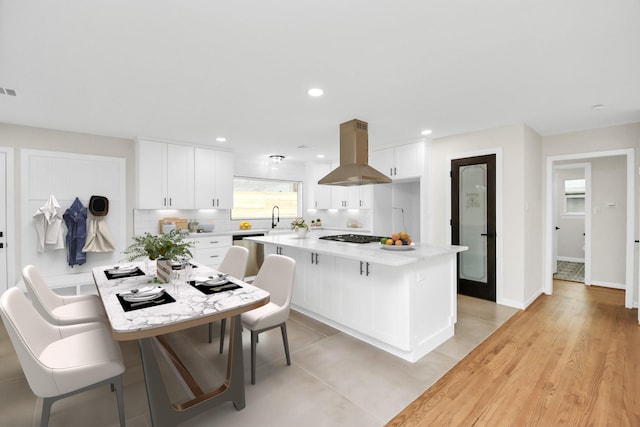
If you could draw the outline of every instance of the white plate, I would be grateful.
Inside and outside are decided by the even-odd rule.
[[[223,284],[225,284],[229,280],[225,277],[221,278],[211,279],[208,279],[202,282],[204,284],[207,286],[215,286]]]
[[[135,295],[136,296],[132,295],[123,296],[124,301],[133,302],[150,301],[159,297],[164,293],[164,289],[159,292],[151,294]]]
[[[378,244],[380,245],[380,249],[394,251],[405,251],[414,250],[415,248],[414,249],[415,244],[411,243],[413,244],[407,245],[398,246],[394,245],[388,245]]]

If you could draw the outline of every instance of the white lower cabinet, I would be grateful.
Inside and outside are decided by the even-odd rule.
[[[215,269],[220,265],[229,248],[232,246],[232,235],[215,235],[213,236],[205,236],[191,237],[184,240],[194,242],[194,246],[191,250],[194,260]]]
[[[409,320],[409,283],[401,269],[368,262],[342,258],[336,258],[335,265],[337,289],[337,320],[346,326],[404,350],[409,350],[410,346],[409,337],[410,332],[407,327]]]

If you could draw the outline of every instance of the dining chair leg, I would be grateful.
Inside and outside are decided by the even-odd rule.
[[[226,318],[221,319],[220,335],[219,352],[221,355],[223,352],[225,335],[226,333]]]
[[[255,385],[256,360],[256,348],[258,336],[258,332],[255,331],[251,331],[251,384]]]
[[[213,324],[212,322],[208,324],[208,342],[211,343],[212,343],[213,328]]]
[[[125,427],[126,423],[125,422],[124,401],[123,396],[122,375],[120,375],[115,378],[112,384],[115,388],[116,395],[118,408],[120,426]]]
[[[40,426],[43,427],[47,427],[48,425],[51,407],[52,405],[57,399],[47,398],[43,398],[43,406],[41,416],[41,421]]]
[[[280,326],[282,335],[285,352],[286,357],[287,365],[291,365],[289,349],[288,342],[287,332],[286,327],[286,323],[282,323]]]

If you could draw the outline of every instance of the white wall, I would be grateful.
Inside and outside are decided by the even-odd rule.
[[[498,222],[502,221],[502,229],[497,231],[498,248],[497,295],[498,303],[519,307],[524,307],[531,294],[536,292],[529,288],[541,288],[543,284],[536,280],[536,269],[543,269],[536,251],[542,251],[535,235],[525,235],[525,227],[530,224],[534,231],[539,228],[536,224],[541,213],[538,207],[540,190],[537,188],[541,162],[538,137],[522,124],[494,129],[486,130],[433,140],[431,148],[431,191],[432,220],[430,224],[430,233],[435,244],[448,244],[450,240],[449,216],[450,212],[450,180],[449,175],[451,159],[499,152],[497,159],[497,173],[502,172],[502,187],[497,187],[498,209],[496,213]],[[525,218],[525,199],[529,204],[531,215]],[[533,278],[525,278],[525,272],[533,274]],[[532,260],[527,260],[526,255],[531,252]],[[530,195],[525,196],[526,189],[530,191]],[[534,284],[525,287],[525,282]]]
[[[21,149],[35,149],[108,156],[124,158],[126,163],[126,209],[130,214],[133,210],[135,194],[134,179],[134,145],[132,140],[61,131],[5,124],[0,123],[0,146],[15,148],[14,164],[15,196],[8,209],[14,209],[16,222],[16,230],[22,230],[24,220],[32,221],[32,212],[22,213],[22,199],[20,189],[22,185],[20,177]],[[21,256],[23,243],[21,236],[16,236],[15,259],[15,271],[20,273],[23,263]],[[126,235],[131,236],[133,226],[132,215],[126,215]],[[22,277],[13,277],[13,283],[19,281]]]
[[[631,124],[601,128],[565,134],[543,137],[543,157],[556,156],[571,154],[588,153],[622,149],[633,149],[635,153],[635,165],[634,170],[638,170],[640,163],[638,149],[640,145],[640,122]],[[638,273],[637,269],[638,247],[636,243],[634,256],[635,272],[633,300],[635,306],[638,301]],[[634,173],[635,179],[635,192],[636,205],[634,209],[636,214],[634,219],[635,229],[634,238],[638,240],[638,175]],[[543,165],[545,176],[546,174],[546,160]],[[603,243],[606,251],[608,243]],[[545,230],[548,225],[544,223]],[[593,249],[597,245],[592,244]],[[551,255],[545,254],[545,258]]]
[[[523,153],[524,173],[524,238],[523,242],[524,260],[524,280],[523,298],[525,306],[531,304],[543,291],[544,284],[543,277],[543,203],[544,182],[542,164],[542,137],[525,125],[524,130],[524,149]]]

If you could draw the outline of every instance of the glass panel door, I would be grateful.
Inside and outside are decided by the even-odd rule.
[[[468,246],[468,250],[461,253],[459,261],[460,265],[460,278],[487,283],[487,247],[486,243],[487,233],[487,165],[482,163],[477,165],[461,166],[459,170],[460,182],[459,200],[460,230],[460,245]]]

